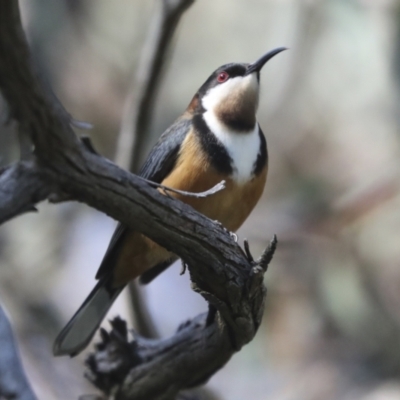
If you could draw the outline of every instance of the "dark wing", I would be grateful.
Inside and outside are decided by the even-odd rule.
[[[190,129],[191,125],[191,120],[187,119],[179,119],[163,133],[151,151],[139,172],[139,176],[157,183],[161,183],[171,172],[175,164],[182,143]]]
[[[162,134],[150,153],[139,172],[139,176],[157,183],[161,183],[170,173],[174,167],[179,153],[180,147],[190,128],[191,124],[191,119],[179,119]],[[110,243],[100,266],[96,275],[96,280],[101,278],[111,271],[116,262],[128,230],[123,224],[119,223],[111,239]]]

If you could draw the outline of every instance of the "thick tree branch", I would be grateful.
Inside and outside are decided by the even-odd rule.
[[[263,281],[264,269],[251,262],[225,229],[183,203],[163,195],[139,178],[123,170],[104,158],[87,150],[74,134],[62,108],[43,87],[32,65],[28,48],[21,25],[17,0],[0,0],[0,87],[15,119],[26,128],[35,147],[35,160],[32,165],[32,180],[18,179],[19,188],[7,194],[17,202],[17,196],[30,196],[16,209],[23,211],[45,197],[50,192],[83,202],[107,214],[144,234],[178,255],[188,264],[194,290],[200,293],[217,311],[214,321],[209,320],[205,327],[204,317],[199,317],[186,325],[172,339],[137,345],[140,363],[129,365],[124,377],[112,389],[116,399],[172,399],[180,390],[204,381],[225,363],[234,352],[253,339],[261,320],[265,296]],[[5,221],[16,214],[8,200],[0,209],[0,220]],[[16,174],[11,168],[20,169],[20,164],[10,168],[12,177]],[[43,181],[48,186],[43,190]]]
[[[1,357],[0,364],[0,398],[15,400],[36,400],[36,397],[26,378],[19,356],[10,324],[6,315],[0,304],[0,353]]]

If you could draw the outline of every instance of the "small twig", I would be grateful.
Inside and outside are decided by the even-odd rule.
[[[150,338],[155,338],[159,336],[157,328],[148,310],[148,309],[145,297],[145,293],[142,293],[142,289],[135,280],[128,286],[130,297],[130,304],[133,309],[134,323],[135,328],[139,333],[145,337]]]
[[[0,304],[0,398],[18,400],[36,400],[36,397],[27,380],[20,358],[9,321],[3,309]]]
[[[251,253],[249,245],[247,238],[245,239],[244,240],[244,248],[246,256],[250,263],[254,263],[254,259]]]
[[[199,198],[204,198],[212,195],[224,189],[225,189],[225,181],[223,180],[217,184],[213,187],[203,192],[196,193],[184,191],[168,187],[164,185],[153,182],[143,178],[140,178],[149,184],[151,186],[161,189],[166,192],[170,192],[183,195],[183,196]],[[236,239],[237,241],[237,237],[235,234]]]
[[[268,246],[264,251],[258,260],[255,261],[256,265],[260,266],[263,269],[264,273],[266,272],[275,252],[277,245],[278,242],[276,234],[274,234],[273,238],[270,242]]]
[[[249,244],[247,239],[244,239],[244,252],[248,260],[253,266],[257,267],[261,267],[264,273],[268,270],[268,266],[272,259],[276,249],[278,243],[276,234],[275,233],[267,248],[263,252],[261,256],[255,261],[250,249]]]

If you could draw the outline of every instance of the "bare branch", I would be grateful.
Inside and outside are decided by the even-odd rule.
[[[15,342],[11,327],[5,312],[0,304],[0,398],[15,400],[36,400],[36,397],[26,378],[24,371]]]
[[[133,325],[136,331],[147,338],[158,338],[159,334],[155,323],[148,308],[148,304],[143,289],[137,281],[133,281],[128,284],[129,293],[129,297],[132,309]]]
[[[154,14],[143,50],[139,61],[139,65],[126,101],[118,143],[116,160],[117,164],[136,173],[139,166],[139,155],[143,151],[148,132],[150,122],[153,112],[154,102],[162,73],[165,68],[165,62],[175,30],[184,12],[193,4],[195,0],[164,0],[159,2],[161,10]]]

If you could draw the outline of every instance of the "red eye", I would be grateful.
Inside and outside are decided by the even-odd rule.
[[[222,72],[218,75],[217,80],[219,83],[223,83],[224,82],[229,78],[229,74],[226,72],[224,71]]]

